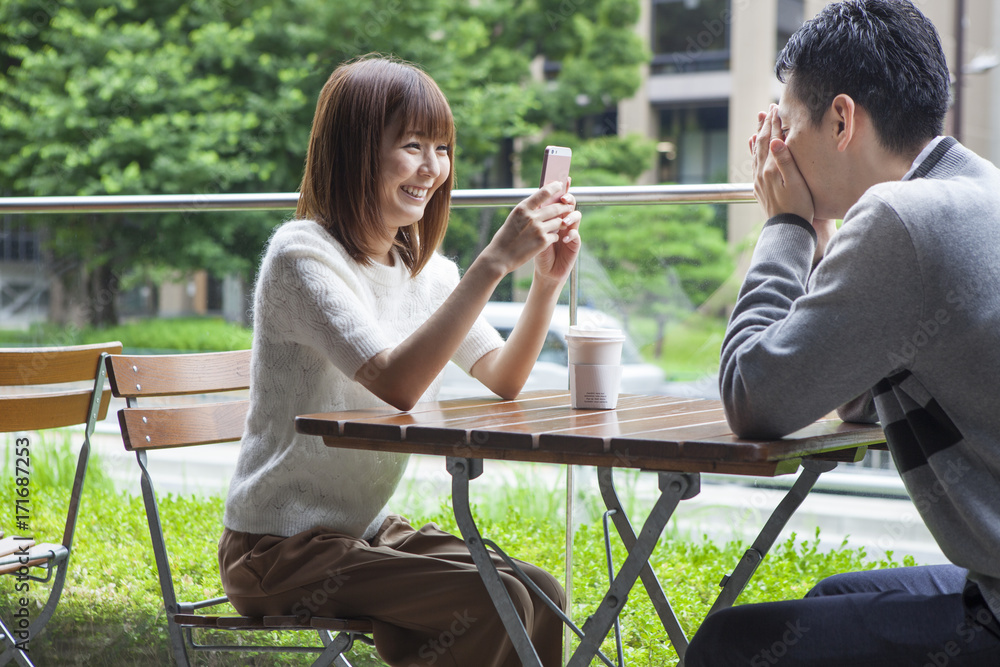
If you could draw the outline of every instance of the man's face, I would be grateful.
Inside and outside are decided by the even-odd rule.
[[[818,126],[812,122],[808,108],[791,92],[791,86],[786,86],[778,106],[782,136],[812,195],[816,219],[840,219],[846,212],[838,203],[841,181],[838,168],[842,165],[843,156],[837,149],[837,138],[838,122],[833,112],[828,110]]]

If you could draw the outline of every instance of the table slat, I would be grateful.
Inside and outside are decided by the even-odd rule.
[[[719,401],[658,396],[622,396],[616,410],[576,410],[569,407],[569,393],[565,391],[527,392],[516,400],[506,401],[495,398],[473,398],[422,404],[405,413],[388,408],[301,416],[295,420],[298,431],[324,437],[327,446],[463,457],[622,467],[685,472],[728,472],[738,474],[772,475],[795,471],[802,457],[820,455],[848,460],[856,458],[865,446],[885,441],[879,426],[847,424],[835,419],[820,421],[784,438],[772,440],[746,440],[733,435]]]

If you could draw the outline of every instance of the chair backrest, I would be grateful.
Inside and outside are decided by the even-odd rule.
[[[104,355],[122,352],[120,341],[97,344],[59,347],[0,348],[0,407],[0,432],[34,431],[80,425],[85,427],[64,528],[62,544],[66,549],[71,548],[90,451],[90,437],[97,421],[106,418],[112,392],[104,390],[105,376],[103,361]],[[61,568],[59,577],[65,577],[65,570]],[[57,587],[61,590],[61,578]]]
[[[117,354],[123,350],[120,341],[99,344],[61,347],[0,348],[0,387],[13,388],[0,392],[0,432],[32,431],[86,424],[105,418],[112,392],[103,390],[102,354]],[[101,378],[100,400],[92,407],[95,391],[94,382],[99,374]],[[89,382],[90,386],[80,387],[81,382]],[[39,385],[64,385],[50,388]],[[31,387],[44,390],[31,392]],[[92,408],[98,411],[92,414]]]
[[[204,395],[249,389],[251,351],[163,355],[111,355],[105,359],[113,395],[126,398],[127,406],[118,412],[123,442],[127,449],[135,452],[140,471],[140,480],[162,595],[168,621],[168,632],[175,661],[183,667],[189,664],[187,650],[200,648],[193,641],[192,628],[235,630],[320,630],[324,646],[308,648],[277,649],[273,646],[235,645],[215,645],[211,650],[230,651],[295,651],[312,650],[320,654],[314,665],[350,665],[340,654],[350,649],[356,635],[372,632],[371,622],[347,619],[313,618],[305,626],[295,617],[248,617],[205,615],[199,611],[228,602],[225,596],[192,602],[177,600],[165,537],[148,463],[148,450],[235,441],[242,437],[250,400],[239,399],[213,401]],[[191,397],[181,405],[174,401],[167,405],[152,405],[160,398]],[[340,633],[334,641],[332,632]]]
[[[241,351],[164,355],[111,355],[106,363],[114,396],[127,398],[127,407],[118,412],[124,446],[130,451],[198,445],[238,440],[242,437],[249,401],[244,400],[163,406],[139,406],[138,399],[248,390],[250,378],[250,350]]]

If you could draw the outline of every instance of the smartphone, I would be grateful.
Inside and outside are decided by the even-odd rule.
[[[544,187],[545,185],[554,181],[560,181],[566,186],[568,185],[569,172],[572,154],[572,149],[565,147],[548,145],[545,149],[542,166],[540,187]],[[562,191],[556,194],[547,204],[557,201],[568,191],[568,187],[564,187]]]

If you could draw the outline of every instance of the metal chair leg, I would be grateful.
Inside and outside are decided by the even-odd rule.
[[[34,665],[25,653],[25,652],[17,648],[16,638],[0,619],[0,632],[3,636],[6,647],[2,654],[0,654],[0,665],[6,665],[13,659],[22,667],[34,667]]]
[[[350,663],[343,657],[343,653],[350,649],[354,641],[352,633],[348,632],[340,632],[331,640],[328,638],[330,633],[324,632],[320,632],[320,636],[325,648],[313,663],[313,667],[325,667],[332,664],[338,667],[351,667]]]

